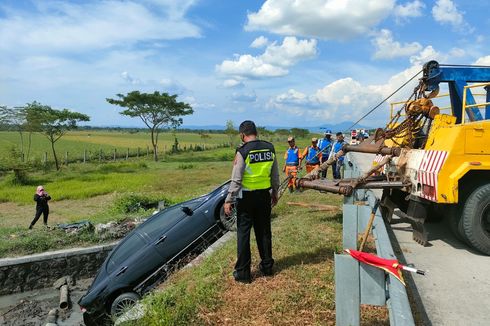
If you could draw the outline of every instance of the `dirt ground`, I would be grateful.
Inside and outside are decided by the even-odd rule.
[[[54,224],[65,223],[68,221],[76,221],[85,219],[103,211],[113,202],[115,194],[108,194],[81,200],[66,200],[58,201],[54,200],[50,201],[50,212],[48,220],[48,224]],[[18,226],[28,226],[34,217],[35,209],[35,202],[33,201],[32,205],[22,205],[14,203],[0,203],[0,228]],[[38,222],[42,224],[42,216]]]
[[[77,280],[75,286],[70,287],[70,304],[69,308],[65,310],[59,309],[59,290],[48,288],[9,295],[0,297],[0,325],[20,325],[31,326],[44,325],[49,311],[52,309],[58,308],[58,325],[74,326],[83,325],[82,316],[80,309],[77,303],[80,298],[91,284],[92,279]]]

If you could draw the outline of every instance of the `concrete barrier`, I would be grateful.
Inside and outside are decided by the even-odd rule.
[[[4,295],[52,286],[54,281],[64,276],[70,276],[75,280],[83,278],[93,277],[97,272],[109,253],[114,247],[116,243],[106,245],[102,245],[86,248],[76,248],[49,252],[13,258],[6,258],[0,259],[0,295]]]

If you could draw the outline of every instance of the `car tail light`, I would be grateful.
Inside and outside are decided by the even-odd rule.
[[[81,308],[81,312],[84,313],[88,310],[87,309],[83,307],[79,307]]]

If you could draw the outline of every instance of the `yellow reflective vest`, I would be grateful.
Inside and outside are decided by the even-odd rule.
[[[255,140],[246,143],[237,150],[243,157],[245,164],[245,168],[242,180],[242,188],[245,190],[262,190],[271,188],[271,172],[275,157],[275,150],[273,145],[268,142],[259,140]]]

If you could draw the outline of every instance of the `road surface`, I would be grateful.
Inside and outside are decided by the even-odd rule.
[[[393,224],[392,229],[397,243],[393,243],[396,252],[397,246],[402,256],[400,259],[412,264],[421,269],[429,271],[426,276],[414,275],[411,283],[413,298],[422,310],[418,312],[424,325],[442,325],[447,326],[458,325],[490,325],[490,257],[482,255],[472,249],[455,238],[444,220],[438,223],[427,224],[430,246],[424,247],[412,241],[412,230],[410,224]],[[350,153],[351,159],[357,164],[359,168],[365,171],[371,166],[374,155],[355,153]]]

